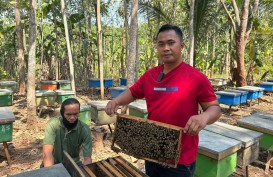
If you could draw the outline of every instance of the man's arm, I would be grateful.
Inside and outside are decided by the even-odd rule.
[[[107,106],[105,108],[105,112],[109,115],[113,115],[117,110],[119,106],[121,106],[126,105],[135,100],[135,99],[132,94],[130,90],[128,88],[126,91],[119,95],[119,96],[108,102]]]
[[[54,165],[53,149],[54,149],[53,145],[49,144],[44,144],[43,147],[43,161],[44,167],[46,167]]]
[[[186,133],[193,136],[199,133],[207,124],[211,124],[218,120],[220,118],[221,114],[221,112],[219,104],[217,100],[210,102],[204,102],[200,103],[201,106],[203,110],[204,111],[200,114],[191,116],[186,125],[184,128],[184,133]]]

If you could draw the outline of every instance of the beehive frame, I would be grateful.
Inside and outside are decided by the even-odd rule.
[[[83,166],[83,170],[86,172],[89,177],[148,177],[148,176],[135,167],[123,158],[121,156],[117,156],[117,157],[110,158],[93,163],[86,166]]]
[[[116,152],[122,152],[137,158],[159,163],[166,166],[174,167],[176,168],[179,158],[181,148],[182,130],[184,130],[180,127],[159,122],[145,119],[133,116],[122,114],[117,114],[117,120],[113,140],[111,148]]]

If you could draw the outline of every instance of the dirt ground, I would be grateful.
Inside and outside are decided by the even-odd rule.
[[[34,132],[30,131],[26,121],[27,110],[26,107],[26,97],[21,97],[15,94],[12,109],[17,120],[13,124],[13,141],[8,143],[8,146],[12,161],[12,166],[8,165],[2,144],[0,144],[0,176],[4,177],[28,171],[38,169],[42,160],[42,141],[44,134],[44,129],[48,120],[55,115],[58,109],[45,112],[42,115],[38,120],[38,132]],[[223,114],[220,120],[221,121],[229,124],[236,125],[236,120],[249,115],[257,111],[273,114],[272,104],[273,106],[273,96],[266,95],[262,97],[259,104],[254,101],[252,106],[243,105],[240,110],[239,107],[233,107],[229,113],[228,107],[224,105],[221,105]],[[99,161],[106,158],[113,157],[118,155],[110,149],[112,137],[108,126],[96,126],[93,122],[91,124],[93,147],[93,153],[92,158],[93,162]],[[273,176],[273,171],[271,168],[268,174],[264,174],[264,164],[267,153],[261,150],[258,160],[262,162],[262,163],[255,162],[249,165],[249,177],[266,177]],[[93,95],[91,96],[82,91],[77,93],[77,98],[80,100],[81,104],[86,104],[91,100],[97,100],[98,97]],[[144,171],[144,161],[128,156],[125,154],[121,154],[124,158],[135,166]],[[235,173],[230,177],[240,177],[245,176],[245,170],[238,167]],[[114,128],[114,124],[110,127]]]

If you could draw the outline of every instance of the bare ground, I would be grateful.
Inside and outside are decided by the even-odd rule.
[[[56,111],[52,110],[42,114],[41,118],[38,118],[38,124],[37,122],[38,131],[36,132],[29,130],[26,119],[27,112],[26,105],[26,98],[16,95],[15,94],[12,109],[17,120],[13,124],[13,141],[8,143],[8,146],[12,161],[12,165],[8,165],[2,144],[0,144],[0,176],[4,177],[36,169],[38,169],[42,160],[42,141],[44,134],[44,129],[47,122],[50,118],[56,114]],[[262,97],[259,104],[254,101],[252,106],[243,105],[241,109],[238,107],[232,107],[231,112],[226,105],[221,105],[223,114],[220,120],[221,121],[229,124],[236,125],[236,120],[258,111],[273,114],[272,104],[273,106],[273,96],[267,96]],[[109,126],[97,126],[93,123],[91,124],[93,147],[93,153],[92,158],[94,162],[111,157],[117,156],[117,154],[110,149],[112,137],[108,127]],[[258,160],[263,163],[253,163],[249,165],[249,177],[268,177],[273,176],[273,170],[270,169],[268,174],[264,174],[264,163],[266,158],[267,152],[261,150]],[[126,159],[139,169],[143,170],[143,160],[136,159],[125,154],[120,154]],[[91,100],[89,95],[84,92],[76,92],[78,93],[77,97],[82,104],[87,104],[87,102]],[[235,173],[230,177],[240,177],[245,176],[245,170],[238,167]],[[97,96],[91,95],[92,100],[96,100]],[[113,124],[111,128],[114,128]]]

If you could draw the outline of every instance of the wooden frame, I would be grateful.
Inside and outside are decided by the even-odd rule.
[[[182,132],[183,128],[176,126],[155,121],[145,119],[133,116],[122,114],[117,114],[117,121],[112,144],[111,148],[116,152],[123,152],[134,157],[154,162],[159,163],[163,165],[172,167],[176,168],[179,160],[181,147]],[[123,125],[122,121],[129,123],[128,125]],[[146,133],[145,136],[141,133],[142,131]],[[138,147],[139,145],[136,145],[136,142],[142,146]],[[119,137],[124,135],[127,137]],[[135,126],[130,126],[130,123]],[[151,130],[156,128],[156,131]],[[141,148],[141,151],[136,149]],[[150,143],[156,143],[154,144],[148,144]],[[161,156],[155,156],[160,154]]]

